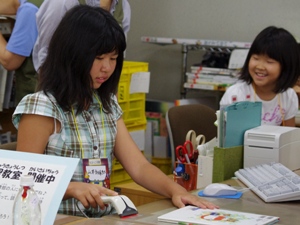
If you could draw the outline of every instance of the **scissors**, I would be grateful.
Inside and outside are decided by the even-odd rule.
[[[191,163],[191,162],[194,158],[194,150],[193,145],[191,141],[185,141],[185,143],[176,147],[176,156],[179,161],[183,163]]]
[[[201,134],[197,136],[195,131],[193,130],[189,130],[186,136],[186,141],[190,141],[192,143],[193,147],[193,149],[197,149],[198,145],[200,145],[204,144],[206,140],[205,136]]]

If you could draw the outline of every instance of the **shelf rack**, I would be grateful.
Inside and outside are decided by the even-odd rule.
[[[183,47],[181,48],[182,56],[182,60],[181,83],[181,87],[180,94],[182,98],[186,98],[187,90],[188,88],[184,88],[184,84],[186,81],[187,63],[188,53],[189,51],[198,50],[211,51],[226,52],[230,53],[234,49],[245,49],[250,48],[251,44],[250,42],[245,42],[227,41],[219,40],[197,39],[191,39],[175,38],[157,37],[141,36],[141,41],[145,43],[151,43],[160,45],[164,46],[165,45],[170,45],[179,44]]]

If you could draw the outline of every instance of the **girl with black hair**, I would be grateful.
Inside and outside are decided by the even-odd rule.
[[[295,119],[298,109],[298,98],[293,88],[297,81],[300,74],[299,65],[300,60],[299,55],[298,45],[294,37],[286,29],[270,26],[260,32],[252,44],[241,72],[238,82],[227,89],[220,102],[220,107],[236,102],[243,101],[262,101],[262,124],[290,126],[295,126]]]
[[[107,159],[110,172],[113,155],[117,158],[135,182],[156,193],[171,198],[174,205],[180,207],[190,204],[205,208],[216,208],[214,204],[188,192],[181,186],[174,182],[153,165],[147,161],[131,137],[122,118],[122,111],[116,99],[116,94],[123,63],[123,54],[126,47],[125,35],[122,29],[110,13],[98,7],[92,7],[85,5],[76,6],[66,13],[53,35],[50,43],[47,57],[40,69],[38,92],[24,97],[17,107],[13,115],[13,122],[18,129],[17,151],[29,152],[66,157],[81,158],[80,162],[68,186],[59,209],[59,213],[74,215],[83,215],[81,211],[90,212],[88,216],[104,215],[98,210],[106,208],[100,195],[117,195],[117,193],[97,184],[83,182],[85,177],[83,160]],[[110,210],[104,212],[110,213]]]

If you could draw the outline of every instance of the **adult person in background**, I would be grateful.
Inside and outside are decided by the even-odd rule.
[[[6,40],[0,32],[0,63],[6,70],[15,71],[16,81],[16,95],[15,100],[16,104],[26,95],[35,91],[37,81],[36,72],[33,66],[31,54],[37,37],[36,17],[35,16],[43,0],[0,0],[0,15],[16,15],[14,27],[8,41]]]
[[[37,14],[37,18],[38,36],[33,52],[33,61],[35,69],[38,71],[41,65],[44,61],[47,55],[49,42],[54,31],[62,18],[66,12],[73,7],[80,4],[84,4],[95,7],[99,6],[100,7],[108,11],[112,14],[119,24],[123,29],[126,36],[130,28],[131,9],[129,4],[127,0],[44,0],[44,2]]]

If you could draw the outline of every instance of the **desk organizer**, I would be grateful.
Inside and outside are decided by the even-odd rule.
[[[243,146],[235,146],[237,147],[220,148],[216,147],[214,148],[213,167],[213,177],[212,182],[215,183],[230,179],[235,176],[234,175],[234,171],[235,172],[241,168],[243,168]]]
[[[175,175],[174,173],[174,181],[181,185],[182,186],[188,191],[191,191],[197,189],[197,182],[198,172],[198,168],[197,164],[189,163],[180,163],[176,162],[175,164],[175,168],[180,167],[183,169]]]

